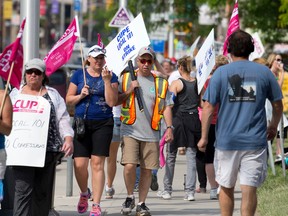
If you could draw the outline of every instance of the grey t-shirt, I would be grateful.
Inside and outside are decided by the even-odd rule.
[[[136,119],[135,124],[129,125],[121,123],[121,136],[127,136],[132,137],[138,140],[152,142],[158,142],[160,139],[160,130],[158,131],[153,130],[151,126],[151,119],[154,107],[155,101],[155,90],[154,77],[152,76],[144,77],[138,74],[137,79],[140,86],[139,90],[143,104],[144,110],[142,113],[139,109],[138,102],[135,97]],[[170,92],[167,90],[165,105],[172,105],[173,103]],[[122,92],[122,79],[120,79],[119,92]]]

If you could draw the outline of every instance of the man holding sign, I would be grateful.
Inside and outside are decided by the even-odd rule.
[[[218,68],[213,75],[203,97],[204,102],[202,117],[202,136],[198,146],[201,151],[205,151],[208,140],[208,133],[213,112],[217,104],[219,104],[219,109],[216,127],[215,156],[215,166],[216,180],[221,187],[219,197],[221,212],[221,216],[229,216],[233,215],[234,201],[234,189],[239,172],[242,197],[241,211],[242,215],[254,215],[257,207],[257,188],[262,184],[265,179],[267,170],[267,139],[270,140],[276,135],[278,123],[281,117],[283,108],[282,101],[282,94],[275,78],[266,66],[255,63],[248,60],[250,53],[254,51],[254,46],[252,36],[241,30],[237,30],[231,34],[228,40],[228,51],[230,54],[233,62]],[[273,109],[273,116],[268,126],[266,122],[265,105],[266,97],[271,101]]]
[[[173,140],[172,114],[170,105],[173,105],[168,89],[168,81],[151,73],[152,67],[155,61],[155,55],[150,47],[142,47],[139,52],[136,60],[139,69],[135,71],[137,80],[132,81],[130,73],[124,73],[121,78],[119,89],[120,94],[118,102],[122,103],[121,116],[120,118],[122,122],[121,129],[123,137],[122,152],[122,157],[121,162],[124,166],[124,176],[127,192],[127,196],[120,214],[129,215],[135,206],[135,198],[133,193],[136,176],[136,167],[140,162],[141,174],[139,184],[139,201],[136,210],[136,215],[150,215],[149,209],[145,203],[151,182],[151,169],[159,169],[159,149],[160,127],[160,121],[163,115],[167,126],[166,143]],[[139,110],[134,90],[137,86],[143,103],[143,111]]]

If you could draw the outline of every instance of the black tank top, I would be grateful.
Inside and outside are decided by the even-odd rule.
[[[182,78],[178,78],[182,81],[183,85],[183,88],[177,95],[176,99],[174,103],[173,109],[173,113],[180,112],[194,113],[198,113],[198,108],[200,100],[200,95],[198,95],[197,84],[197,80],[195,79],[194,81],[190,82]]]

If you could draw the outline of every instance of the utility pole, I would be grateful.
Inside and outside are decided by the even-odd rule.
[[[96,7],[96,2],[93,1],[95,0],[89,0],[89,16],[88,31],[88,35],[87,39],[90,44],[92,40],[93,28],[94,24],[93,15],[94,12]]]
[[[25,16],[30,18],[27,18],[24,30],[23,39],[24,60],[24,64],[29,60],[33,58],[39,58],[39,34],[40,22],[39,24],[40,16],[40,4],[39,0],[35,1],[36,0],[26,0],[25,2],[23,1],[20,2],[20,14],[21,22]]]
[[[174,0],[170,0],[169,13],[169,32],[168,37],[169,35],[168,40],[168,56],[169,58],[174,57],[174,20],[173,22],[174,15],[173,17],[174,13],[173,6]]]

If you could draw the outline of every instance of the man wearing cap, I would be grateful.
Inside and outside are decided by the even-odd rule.
[[[65,102],[56,89],[50,87],[46,85],[48,80],[45,74],[46,66],[44,62],[41,59],[35,58],[25,63],[24,83],[19,90],[15,88],[11,91],[10,96],[13,105],[13,107],[18,100],[27,100],[26,97],[30,97],[29,100],[41,102],[41,100],[47,100],[49,104],[41,108],[45,111],[49,110],[49,121],[47,135],[46,155],[45,156],[44,167],[27,166],[26,164],[19,166],[13,166],[12,168],[15,181],[15,194],[13,216],[30,216],[39,215],[48,216],[53,198],[53,192],[55,172],[57,162],[64,153],[65,156],[70,156],[73,152],[73,140],[74,132],[70,125],[70,117],[67,111]],[[25,117],[27,112],[30,115],[37,115],[37,119],[43,120],[44,116],[36,113],[31,109],[28,108],[24,111],[20,109],[14,112],[23,113]],[[37,146],[39,143],[26,143],[25,137],[20,136],[16,138],[28,146],[33,145]],[[27,118],[18,115],[18,121],[27,122]],[[26,150],[32,151],[34,149],[26,147]],[[40,136],[40,134],[34,134],[34,136]],[[23,151],[23,154],[26,154],[27,151]],[[34,132],[32,126],[31,128],[32,132]],[[26,156],[27,159],[30,155]]]
[[[173,132],[171,106],[173,104],[168,89],[168,81],[151,73],[155,59],[155,55],[150,47],[143,47],[140,50],[136,59],[138,68],[135,72],[137,80],[131,81],[130,73],[124,73],[121,78],[119,89],[120,94],[118,99],[118,103],[122,103],[121,116],[120,118],[122,123],[121,128],[121,135],[123,136],[122,153],[121,163],[124,165],[124,176],[127,192],[127,196],[120,214],[129,215],[135,206],[135,198],[133,194],[137,165],[141,167],[141,172],[139,184],[139,201],[136,210],[136,215],[140,216],[147,215],[151,215],[148,208],[145,203],[151,182],[151,169],[159,169],[159,150],[160,128],[160,121],[163,115],[167,126],[166,142],[173,141]],[[143,105],[143,111],[139,110],[134,90],[137,86],[139,90]]]

